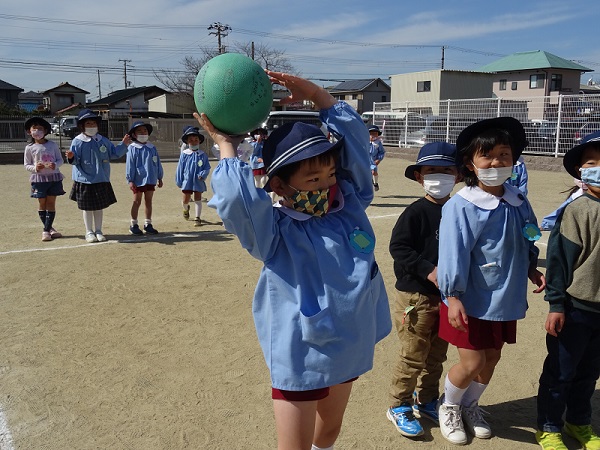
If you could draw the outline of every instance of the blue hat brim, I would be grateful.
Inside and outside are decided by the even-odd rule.
[[[268,179],[264,187],[267,192],[271,192],[270,181],[277,173],[280,170],[284,167],[294,163],[314,157],[332,150],[341,148],[344,143],[344,137],[342,136],[337,142],[333,143],[326,141],[320,142],[291,157],[284,162],[272,173],[268,175]],[[265,142],[269,142],[268,138]]]
[[[143,126],[145,126],[148,130],[149,135],[152,134],[153,128],[151,124],[142,122],[137,122],[133,124],[132,125],[132,126],[128,132],[127,134],[132,135],[132,134],[136,128]]]
[[[416,181],[416,177],[414,175],[414,171],[419,171],[421,167],[426,166],[444,167],[448,167],[452,166],[456,167],[456,163],[447,160],[437,159],[432,160],[427,162],[410,165],[405,169],[405,177],[414,181]]]
[[[600,146],[600,131],[592,133],[584,137],[582,141],[579,145],[575,146],[566,152],[563,158],[563,166],[570,175],[577,179],[581,179],[581,173],[575,168],[581,166],[581,156],[586,148],[594,144]]]

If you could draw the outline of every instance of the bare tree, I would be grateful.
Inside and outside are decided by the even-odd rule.
[[[184,69],[176,70],[165,69],[158,71],[154,71],[155,78],[163,84],[168,91],[179,94],[193,96],[193,92],[196,76],[202,66],[211,58],[218,55],[218,49],[202,49],[203,54],[198,58],[191,56],[187,56],[180,62]],[[295,69],[286,56],[284,51],[274,49],[264,44],[260,44],[254,45],[254,60],[264,68],[271,70],[287,72],[293,73]],[[244,54],[252,58],[252,43],[234,43],[235,52]]]

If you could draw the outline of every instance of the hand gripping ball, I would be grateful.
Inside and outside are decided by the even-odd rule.
[[[272,107],[272,88],[269,78],[259,64],[244,55],[235,53],[225,53],[212,58],[203,65],[196,77],[194,89],[194,98],[198,113],[205,113],[216,128],[230,135],[240,135],[257,128],[265,121]]]

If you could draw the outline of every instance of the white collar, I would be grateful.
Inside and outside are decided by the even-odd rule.
[[[92,139],[92,137],[90,137],[84,133],[80,133],[80,134],[76,136],[76,138],[84,142],[90,142]],[[93,136],[93,139],[98,142],[99,141],[101,140],[101,136],[98,134],[97,134]]]
[[[524,200],[523,194],[515,187],[505,183],[503,186],[504,192],[501,198],[484,191],[479,186],[470,187],[466,186],[457,192],[457,195],[459,195],[469,202],[483,209],[492,210],[497,208],[501,200],[504,200],[512,206],[520,206]]]
[[[181,151],[185,154],[188,155],[189,155],[200,152],[199,151],[199,148],[198,150],[194,150],[188,147],[189,148],[187,148]]]
[[[277,208],[280,208],[281,212],[296,220],[303,221],[308,220],[314,216],[300,212],[288,207],[283,205],[279,202],[276,202],[273,206]],[[338,200],[338,205],[330,209],[327,214],[330,214],[338,211],[342,209],[344,205],[344,197],[342,194],[340,189],[338,189],[335,200]]]
[[[147,142],[144,144],[140,143],[136,141],[133,141],[130,145],[134,146],[136,148],[142,148],[145,146],[149,148],[153,148],[154,146],[152,143],[148,142]]]

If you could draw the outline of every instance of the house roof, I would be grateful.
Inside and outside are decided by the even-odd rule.
[[[369,87],[372,84],[378,81],[380,81],[383,85],[389,89],[389,86],[380,78],[364,79],[350,80],[342,82],[332,88],[330,92],[341,92],[358,91],[362,91]]]
[[[157,86],[143,86],[145,87],[140,87],[124,89],[113,92],[107,96],[90,103],[88,103],[88,107],[101,106],[107,105],[109,106],[122,101],[130,98],[141,93],[152,92],[152,91],[157,92],[157,95],[160,95],[167,92],[167,91]]]
[[[29,92],[23,92],[18,95],[19,100],[43,100],[44,96],[40,93],[32,91],[27,91]]]
[[[510,72],[526,70],[547,69],[549,68],[575,70],[582,72],[589,72],[593,70],[580,65],[574,62],[565,59],[544,51],[538,50],[537,51],[519,52],[507,56],[489,64],[483,66],[478,69],[481,72]]]
[[[67,82],[63,82],[56,86],[43,92],[43,94],[47,94],[53,91],[66,88],[70,88],[71,90],[76,91],[87,94],[89,94],[89,92],[75,86],[74,86]]]
[[[0,80],[0,90],[14,90],[23,91],[23,89],[9,83],[2,80]]]

